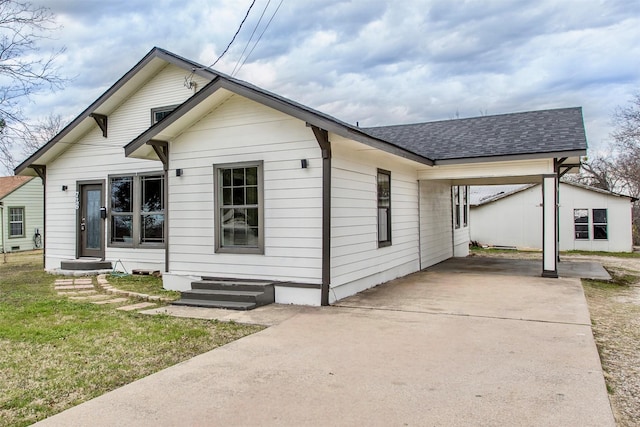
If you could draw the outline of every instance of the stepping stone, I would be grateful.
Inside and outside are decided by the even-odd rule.
[[[99,301],[94,301],[93,304],[103,305],[106,304],[115,304],[127,301],[129,300],[126,298],[113,298],[115,299],[111,299]]]
[[[71,296],[69,299],[77,301],[92,301],[103,300],[109,298],[110,298],[110,296],[102,294],[94,294],[96,295],[76,296]]]
[[[73,279],[59,279],[55,280],[55,285],[68,285],[73,284]]]
[[[74,291],[72,290],[70,291],[57,291],[58,295],[65,295],[69,296],[78,295],[84,295],[95,294],[98,292],[94,290],[78,290]]]
[[[73,284],[80,285],[92,284],[92,279],[90,278],[83,278],[81,279],[75,279]]]
[[[57,290],[62,290],[81,289],[94,289],[94,285],[63,285],[61,286],[55,286],[56,291]]]
[[[136,304],[120,307],[118,307],[117,310],[127,311],[131,311],[146,308],[153,306],[157,305],[156,304],[148,302],[144,302]]]

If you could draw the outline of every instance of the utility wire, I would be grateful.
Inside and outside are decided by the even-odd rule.
[[[244,60],[240,66],[237,70],[237,72],[239,72],[241,68],[242,68],[261,39],[264,34],[280,8],[284,0],[281,0],[276,9],[257,40],[250,51],[247,55]]]
[[[239,33],[249,14],[251,10],[254,5],[256,0],[253,0],[247,11],[245,16],[241,22],[236,32],[226,48],[220,55],[213,64],[208,67],[211,68],[215,66],[218,62],[226,53],[229,49]]]
[[[237,68],[252,40],[265,14],[268,7],[269,7],[271,0],[268,0],[268,1],[262,12],[262,13],[258,21],[254,27],[253,31],[242,52],[237,61],[231,74],[233,76],[236,71]]]

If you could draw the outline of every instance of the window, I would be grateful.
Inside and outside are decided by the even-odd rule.
[[[605,240],[608,238],[607,221],[607,209],[593,209],[592,212],[593,234],[593,240]]]
[[[171,105],[173,106],[169,106],[154,108],[151,111],[151,123],[152,125],[162,120],[163,119],[173,111],[178,106],[176,105]]]
[[[467,227],[468,225],[468,188],[467,186],[463,186],[461,187],[462,191],[462,196],[463,202],[462,206],[463,212],[463,227]]]
[[[23,207],[9,207],[9,238],[25,237],[25,226],[24,221],[25,215],[25,211]]]
[[[589,240],[588,209],[574,209],[574,231],[576,240]]]
[[[379,169],[377,175],[377,195],[378,217],[378,247],[391,246],[391,196],[390,173],[391,172]]]
[[[164,242],[164,222],[165,216],[164,211],[165,207],[164,196],[164,176],[161,174],[115,176],[110,178],[110,244],[117,246],[162,246]]]
[[[461,223],[460,206],[460,186],[452,186],[453,207],[454,211],[453,213],[454,217],[454,225],[455,229],[460,228]]]
[[[214,166],[214,172],[216,212],[216,252],[249,253],[264,254],[263,210],[262,193],[262,162],[258,163],[246,163]]]

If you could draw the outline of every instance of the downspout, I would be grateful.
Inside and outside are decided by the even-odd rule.
[[[163,229],[165,245],[165,252],[164,271],[165,273],[169,272],[169,260],[170,262],[169,253],[169,193],[168,189],[169,175],[168,173],[169,169],[169,143],[165,141],[153,140],[146,142],[153,148],[163,165],[164,177],[163,193],[165,212],[164,224]]]
[[[322,166],[323,170],[322,175],[322,274],[321,297],[321,306],[329,306],[329,294],[331,275],[331,197],[331,144],[328,138],[328,132],[313,125],[307,125],[311,126],[322,153]]]

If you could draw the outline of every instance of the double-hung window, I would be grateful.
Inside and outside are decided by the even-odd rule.
[[[590,238],[594,240],[604,240],[608,239],[608,228],[607,209],[591,209],[591,218],[589,215],[589,209],[574,209],[574,232],[576,240],[589,240]]]
[[[110,245],[115,246],[164,246],[164,238],[165,205],[164,196],[164,174],[154,174],[115,176],[110,178]]]
[[[25,236],[25,211],[24,207],[9,207],[9,238],[16,238]]]
[[[392,226],[391,219],[391,172],[382,169],[378,169],[377,176],[377,194],[378,228],[378,247],[390,246],[392,244],[391,235]]]
[[[454,228],[467,227],[468,225],[468,186],[453,186],[452,191],[453,219]]]
[[[593,240],[604,240],[608,239],[607,218],[607,209],[592,209],[593,236]]]
[[[262,173],[263,169],[262,162],[252,162],[223,165],[214,165],[215,217],[216,226],[215,241],[216,252],[264,254],[264,242]]]

